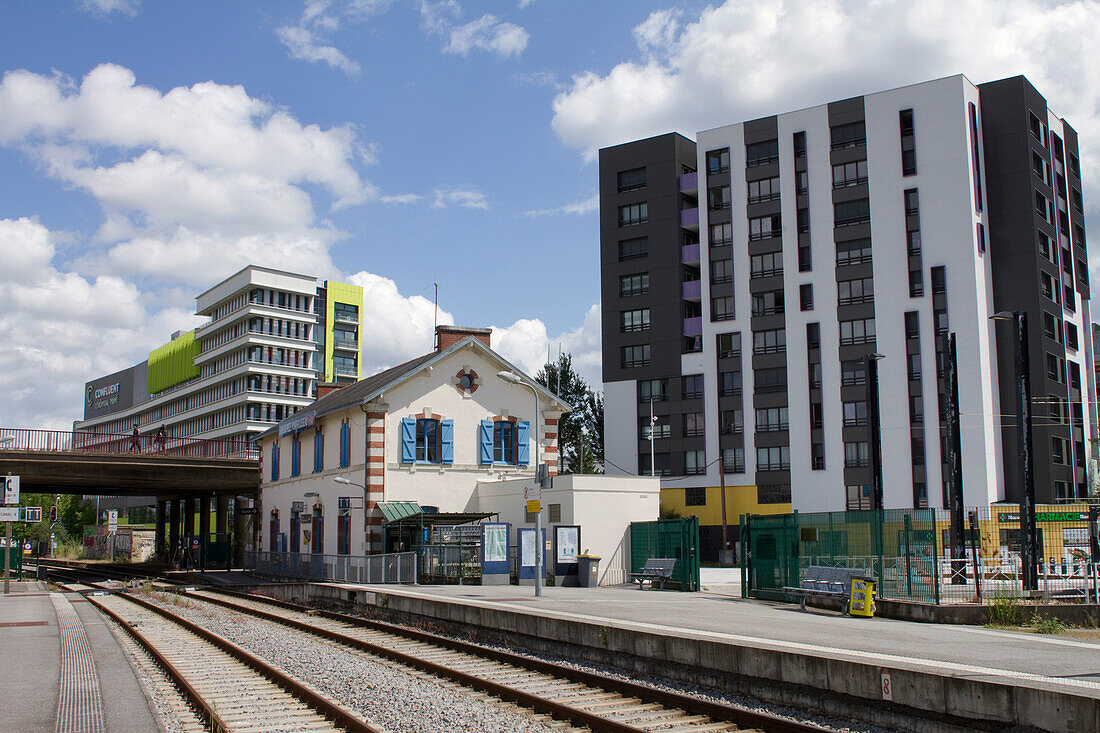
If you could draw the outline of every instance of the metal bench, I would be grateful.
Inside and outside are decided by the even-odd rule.
[[[659,590],[663,590],[665,582],[672,577],[676,559],[672,558],[662,559],[652,558],[647,561],[641,572],[637,573],[631,573],[631,581],[639,583],[639,589],[643,589],[645,582],[649,581],[651,589],[656,582]]]
[[[848,613],[848,605],[850,601],[851,583],[852,579],[872,580],[865,569],[858,568],[821,566],[809,566],[801,583],[800,587],[787,587],[783,588],[789,598],[798,597],[802,611],[806,609],[806,599],[811,596],[839,598],[844,600],[845,613]]]

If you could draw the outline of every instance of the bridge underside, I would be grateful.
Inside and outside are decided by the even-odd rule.
[[[256,496],[259,483],[259,463],[255,460],[208,458],[191,458],[151,454],[92,454],[80,451],[43,453],[34,451],[0,450],[0,473],[21,476],[21,492],[33,493],[92,494],[118,496],[152,496],[160,498],[180,498],[206,496],[213,494]]]

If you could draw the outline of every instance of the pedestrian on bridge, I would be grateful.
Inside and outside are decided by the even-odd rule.
[[[133,426],[132,435],[129,448],[130,452],[139,451],[139,453],[141,448],[140,441],[140,437],[138,425],[135,423]]]
[[[155,438],[157,452],[163,452],[165,447],[166,435],[165,425],[162,424],[158,430]]]

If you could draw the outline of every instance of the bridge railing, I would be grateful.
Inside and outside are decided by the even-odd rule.
[[[15,428],[0,428],[0,450],[18,450],[42,452],[75,452],[105,454],[121,454],[134,453],[197,458],[228,458],[246,460],[258,459],[259,451],[251,441],[170,437],[158,437],[154,434],[141,434],[137,435],[82,431],[61,431]]]
[[[286,579],[294,579],[372,584],[417,584],[417,557],[415,552],[390,553],[365,556],[337,555],[282,552],[248,551],[244,553],[244,567],[260,575]]]

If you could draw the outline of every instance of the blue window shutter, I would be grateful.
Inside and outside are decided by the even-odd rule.
[[[482,465],[491,465],[493,462],[493,421],[489,420],[484,420],[480,422],[479,431],[479,463]]]
[[[530,428],[529,422],[523,421],[517,422],[517,463],[521,465],[527,465],[530,463],[529,450]]]
[[[440,425],[441,431],[441,463],[446,464],[453,464],[454,460],[454,431],[453,420],[448,419],[441,421]]]
[[[348,467],[350,464],[350,432],[348,423],[344,423],[341,425],[340,448],[340,467]]]
[[[401,463],[413,463],[415,459],[416,418],[403,418],[401,422]]]
[[[314,459],[314,472],[321,472],[323,469],[323,433],[320,431],[315,431],[314,447],[315,451]]]
[[[292,478],[298,476],[300,471],[300,442],[297,434],[295,434],[292,440],[291,474]]]
[[[278,476],[279,449],[278,444],[273,444],[272,451],[271,478],[272,481],[278,481]]]

